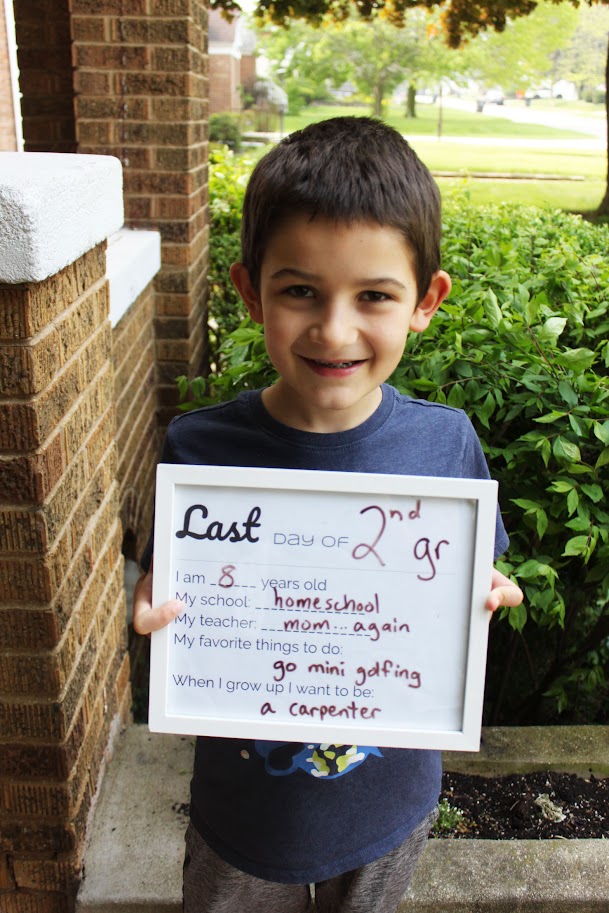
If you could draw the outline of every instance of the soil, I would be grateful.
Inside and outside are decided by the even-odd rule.
[[[451,773],[444,773],[441,798],[463,813],[450,829],[434,829],[433,837],[492,839],[538,839],[609,838],[609,779],[583,778],[563,773],[544,772],[493,778]]]

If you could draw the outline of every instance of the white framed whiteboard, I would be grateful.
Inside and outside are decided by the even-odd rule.
[[[243,738],[474,751],[479,750],[489,616],[484,604],[490,590],[498,487],[495,481],[315,471],[159,464],[157,474],[153,590],[154,606],[178,597],[185,609],[168,627],[152,634],[149,721],[151,731]]]

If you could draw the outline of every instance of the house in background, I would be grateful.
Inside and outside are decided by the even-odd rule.
[[[252,31],[247,28],[242,17],[237,13],[229,23],[219,10],[211,9],[209,15],[209,113],[238,112],[242,109],[242,93],[252,94],[255,80],[255,52],[256,38]]]

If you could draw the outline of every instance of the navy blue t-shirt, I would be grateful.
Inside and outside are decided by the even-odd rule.
[[[244,872],[272,881],[302,884],[321,881],[373,861],[403,842],[437,803],[441,782],[441,757],[438,751],[327,744],[264,742],[250,740],[200,737],[197,742],[191,792],[191,819],[200,834],[218,855]],[[185,413],[169,424],[161,461],[171,463],[341,471],[489,479],[487,465],[473,426],[461,410],[404,396],[385,384],[380,406],[361,426],[342,432],[323,434],[291,429],[272,418],[262,403],[261,391],[244,392],[231,402]],[[494,556],[502,554],[509,542],[498,512]],[[151,544],[142,559],[143,567],[150,566]]]

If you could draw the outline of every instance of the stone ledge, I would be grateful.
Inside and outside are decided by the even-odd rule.
[[[112,156],[71,154],[1,152],[0,160],[0,282],[9,283],[39,282],[57,273],[119,229],[123,223],[122,168],[120,161]]]
[[[181,807],[188,801],[194,739],[179,736],[151,734],[145,726],[131,726],[122,734],[99,795],[86,849],[84,876],[77,902],[77,913],[180,913],[183,840],[187,819]],[[603,840],[507,841],[457,840],[438,839],[429,842],[411,885],[400,906],[399,913],[606,913],[609,908],[608,842]],[[517,762],[519,750],[527,770],[555,770],[586,773],[591,769],[600,777],[608,755],[609,727],[592,727],[509,729],[484,729],[481,754],[445,754],[446,769],[455,770],[468,762],[470,773],[509,773],[523,768]]]
[[[116,326],[127,311],[159,271],[161,267],[161,237],[158,231],[122,228],[108,238],[108,245],[106,253],[106,276],[109,282],[110,318],[112,327]]]
[[[607,865],[609,841],[599,840],[490,841],[437,839],[429,842],[419,863],[412,882],[400,905],[398,913],[519,913],[607,913],[609,906],[609,873]]]
[[[458,752],[445,752],[443,756],[444,769],[455,773],[464,772],[484,776],[503,776],[515,773],[527,773],[544,770],[576,774],[582,777],[589,777],[591,773],[598,778],[609,778],[609,726],[558,726],[540,727],[485,727],[482,732],[480,753]]]

